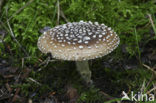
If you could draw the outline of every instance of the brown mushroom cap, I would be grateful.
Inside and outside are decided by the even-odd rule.
[[[120,41],[120,40],[116,33],[109,27],[103,24],[98,24],[98,22],[95,22],[93,23],[89,21],[89,22],[80,21],[80,22],[67,23],[67,24],[60,25],[48,30],[49,31],[44,32],[42,36],[38,38],[38,48],[44,53],[51,53],[54,58],[64,60],[79,61],[83,60],[87,60],[96,58],[101,57],[108,54],[114,50],[118,45]]]

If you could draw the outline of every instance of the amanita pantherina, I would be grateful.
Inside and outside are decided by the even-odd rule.
[[[120,41],[120,40],[116,33],[109,27],[103,24],[100,24],[97,22],[92,23],[91,21],[87,22],[82,21],[78,22],[74,22],[61,25],[55,27],[44,32],[38,40],[38,47],[42,53],[51,53],[53,57],[54,58],[64,60],[72,61],[76,61],[77,70],[78,70],[86,82],[89,83],[91,82],[91,72],[89,69],[88,60],[101,57],[108,54],[114,50],[118,45]]]

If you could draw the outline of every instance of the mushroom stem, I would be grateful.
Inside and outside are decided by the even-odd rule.
[[[88,61],[76,61],[76,65],[77,69],[84,80],[85,80],[87,84],[90,83],[91,83],[91,70],[90,72]]]

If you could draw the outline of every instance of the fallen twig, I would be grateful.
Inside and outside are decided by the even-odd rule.
[[[115,99],[117,99],[113,97],[102,91],[100,91],[100,94],[104,95],[105,98],[110,100]]]
[[[56,25],[59,25],[60,17],[60,16],[66,21],[64,22],[68,22],[68,20],[65,15],[63,11],[61,9],[59,2],[59,0],[57,0],[57,21]]]
[[[2,30],[3,31],[0,31],[1,38],[0,39],[0,43],[1,43],[5,42],[3,40],[6,34],[6,31]]]
[[[56,25],[59,25],[60,15],[60,9],[59,0],[57,0],[57,21]]]
[[[154,78],[154,74],[152,74],[152,75],[146,86],[147,88],[153,80]]]
[[[150,94],[152,91],[156,90],[156,87],[153,88],[146,92],[146,94]]]
[[[16,88],[16,91],[11,101],[14,102],[17,100],[18,95],[20,91],[20,88]]]
[[[145,80],[144,78],[141,89],[139,90],[142,92],[142,94],[145,89]]]
[[[44,60],[41,64],[40,62],[39,69],[37,71],[39,72],[40,71],[44,68],[50,63],[48,62],[54,62],[58,60],[51,60],[51,57],[49,56],[45,59],[47,60]],[[43,65],[43,66],[42,67],[42,65]]]
[[[154,69],[145,64],[142,64],[143,66],[150,70],[156,75],[156,71],[154,71]]]
[[[155,35],[156,37],[156,28],[152,19],[152,18],[151,14],[147,14],[149,18],[151,24],[153,28]]]
[[[151,78],[149,83],[147,84],[149,85],[150,82],[154,79],[156,75],[156,70],[155,72],[154,68],[152,68],[147,65],[143,64],[143,66],[152,71],[153,74]],[[156,90],[155,92],[156,88],[156,84],[154,82],[153,84],[153,88],[145,93],[149,94],[154,91],[154,94],[156,94]]]
[[[28,77],[30,78],[27,79],[41,86],[41,83],[38,82],[32,78]]]
[[[28,103],[33,103],[32,99],[30,99],[29,98]]]
[[[10,98],[12,95],[8,93],[8,92],[5,88],[1,88],[0,91],[0,101],[6,99]]]
[[[64,13],[60,8],[60,14],[63,19],[67,22],[69,22]]]

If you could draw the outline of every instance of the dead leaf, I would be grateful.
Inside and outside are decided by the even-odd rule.
[[[78,94],[77,89],[70,86],[68,86],[67,89],[67,93],[66,94],[69,100],[69,103],[76,103],[76,102],[78,98]]]

